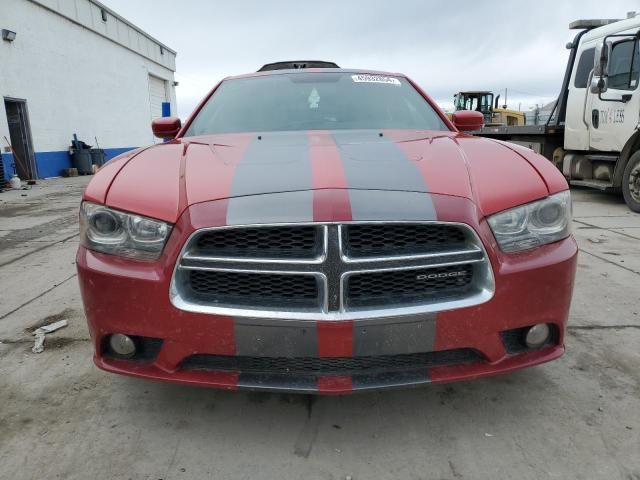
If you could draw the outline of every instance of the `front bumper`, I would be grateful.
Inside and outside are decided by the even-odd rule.
[[[573,237],[518,255],[504,255],[498,250],[486,223],[473,225],[471,207],[453,209],[470,212],[466,221],[476,230],[487,250],[495,278],[495,293],[492,299],[479,305],[434,313],[395,317],[358,319],[345,321],[252,319],[179,310],[170,303],[169,289],[175,263],[185,239],[196,229],[211,226],[216,204],[191,207],[175,226],[161,259],[154,263],[143,263],[98,253],[79,247],[77,263],[82,295],[95,352],[94,361],[102,370],[150,379],[229,389],[247,389],[334,394],[462,380],[508,372],[553,360],[564,353],[564,334],[571,298],[576,265],[577,248]],[[139,359],[123,360],[109,356],[104,340],[114,332],[157,340],[158,350]],[[538,349],[510,349],[501,333],[538,323],[549,323],[555,332],[552,341]],[[278,368],[261,370],[265,358]],[[240,370],[238,365],[251,365],[251,371]]]

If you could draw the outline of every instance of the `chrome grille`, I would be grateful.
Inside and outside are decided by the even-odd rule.
[[[466,225],[440,222],[394,222],[354,223],[337,224],[300,224],[224,227],[199,230],[192,235],[185,246],[177,263],[171,287],[171,298],[174,305],[182,310],[242,316],[290,319],[332,319],[367,318],[428,312],[474,305],[488,300],[493,294],[493,275],[483,247],[474,231]]]

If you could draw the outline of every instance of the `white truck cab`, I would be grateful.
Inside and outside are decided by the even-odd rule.
[[[608,152],[621,152],[627,142],[638,129],[640,117],[640,92],[638,85],[640,78],[640,51],[638,47],[638,33],[640,29],[640,15],[629,19],[620,21],[588,31],[582,38],[577,54],[578,61],[573,70],[569,86],[564,144],[565,150],[590,150]],[[604,70],[600,64],[604,54]]]
[[[483,128],[477,134],[523,144],[544,155],[561,169],[570,184],[622,192],[626,202],[633,211],[640,212],[640,16],[633,13],[625,20],[579,20],[571,23],[569,28],[581,30],[567,46],[571,51],[560,94],[547,125],[513,127]]]

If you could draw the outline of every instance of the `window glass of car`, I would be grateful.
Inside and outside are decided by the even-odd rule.
[[[581,53],[576,70],[576,73],[574,81],[574,88],[586,88],[588,83],[588,78],[591,71],[593,69],[594,63],[595,48],[590,48],[585,50]]]
[[[304,130],[371,129],[400,129],[449,130],[436,112],[405,78],[347,72],[298,72],[294,73],[280,73],[262,76],[232,79],[223,82],[197,115],[187,130],[186,136],[221,133]]]
[[[639,78],[640,68],[640,59],[638,49],[638,42],[634,39],[619,42],[613,45],[608,64],[608,88],[624,90],[634,90],[637,86]]]

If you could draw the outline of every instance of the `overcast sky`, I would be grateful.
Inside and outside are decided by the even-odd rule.
[[[254,1],[164,0],[101,0],[109,7],[178,52],[176,79],[180,84],[176,89],[179,115],[184,119],[216,82],[226,76],[254,71],[264,64],[281,60],[315,59],[334,61],[344,67],[358,67],[401,72],[413,78],[443,107],[450,107],[452,96],[456,91],[468,89],[502,92],[508,87],[508,106],[525,108],[553,100],[559,91],[567,57],[565,45],[576,33],[568,30],[568,22],[581,18],[624,18],[627,11],[640,10],[640,2],[629,0],[478,1],[376,0],[327,0],[308,2],[301,0]]]

